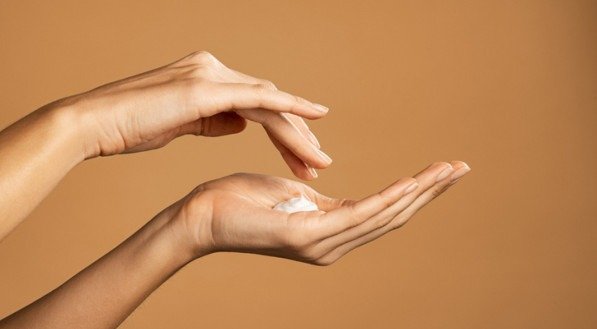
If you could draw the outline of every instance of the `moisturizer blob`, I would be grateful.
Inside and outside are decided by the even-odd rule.
[[[318,209],[317,205],[305,197],[303,196],[292,198],[286,201],[276,204],[273,209],[290,213],[309,211],[317,211]]]

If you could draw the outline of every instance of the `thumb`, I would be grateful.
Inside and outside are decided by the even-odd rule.
[[[238,133],[244,130],[247,124],[245,119],[233,112],[222,112],[215,115],[197,120],[186,124],[181,127],[179,132],[181,135],[186,134],[192,134],[212,137],[233,134]]]

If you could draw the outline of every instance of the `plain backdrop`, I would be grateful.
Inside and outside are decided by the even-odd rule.
[[[468,162],[474,170],[458,185],[423,210],[407,226],[353,252],[330,267],[316,267],[284,260],[244,254],[215,254],[192,263],[163,285],[121,326],[129,328],[597,328],[597,59],[597,3],[593,1],[132,1],[13,1],[0,1],[0,126],[4,127],[50,101],[169,63],[194,50],[208,50],[230,67],[272,81],[280,88],[331,107],[329,116],[310,125],[335,163],[310,185],[329,195],[357,198],[377,190],[402,176],[412,175],[432,161],[460,159]],[[122,241],[158,212],[206,180],[242,171],[293,177],[260,127],[252,123],[243,134],[215,139],[187,136],[158,151],[90,160],[76,167],[25,222],[0,244],[0,318],[11,313],[47,293]]]

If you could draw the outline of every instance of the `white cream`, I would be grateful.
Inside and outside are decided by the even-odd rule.
[[[273,209],[290,213],[309,211],[317,211],[318,209],[317,205],[305,197],[303,196],[292,198],[286,201],[276,204]]]

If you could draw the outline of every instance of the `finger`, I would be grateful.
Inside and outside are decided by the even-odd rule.
[[[319,104],[313,103],[302,98],[282,91],[271,89],[264,85],[260,84],[230,83],[219,83],[213,88],[212,97],[212,107],[204,109],[210,115],[230,110],[254,109],[261,108],[274,112],[291,113],[309,119],[317,119],[326,115],[328,111],[327,107]]]
[[[311,180],[317,178],[317,174],[314,168],[308,166],[300,159],[279,141],[266,129],[266,132],[268,136],[281,155],[283,159],[287,164],[295,176],[301,179],[306,180]]]
[[[326,213],[321,218],[323,228],[321,232],[322,237],[329,237],[340,233],[357,226],[398,202],[407,193],[404,193],[408,187],[418,182],[416,189],[418,193],[427,189],[435,183],[438,178],[442,178],[449,174],[452,168],[448,163],[442,162],[433,164],[416,176],[416,179],[412,178],[401,179],[384,190],[359,201],[341,207]],[[402,203],[409,203],[414,197],[407,197]]]
[[[302,134],[317,147],[321,149],[321,146],[315,135],[311,131],[308,126],[302,118],[298,116],[293,114],[287,113],[286,116],[290,121],[292,121]],[[257,84],[262,85],[266,88],[273,90],[278,90],[276,86],[270,81],[254,77],[232,69],[228,70],[237,81],[246,83],[251,84]],[[304,169],[299,167],[306,166],[314,179],[317,175],[314,168],[306,165],[299,166],[294,166],[294,168],[303,171]],[[295,155],[291,162],[296,163]],[[269,138],[273,138],[271,134]],[[282,146],[281,143],[277,145]]]
[[[329,251],[338,246],[358,238],[376,229],[387,225],[396,216],[403,211],[418,199],[422,195],[431,189],[435,188],[438,183],[438,178],[443,179],[452,172],[449,168],[437,174],[428,174],[430,171],[423,171],[414,177],[418,184],[417,188],[413,192],[403,197],[393,204],[374,215],[369,219],[358,225],[348,229],[336,235],[321,241],[319,248]],[[428,168],[433,172],[433,166]]]
[[[340,207],[348,204],[354,202],[353,200],[338,198],[334,198],[320,193],[311,187],[304,184],[299,184],[297,188],[298,193],[305,195],[307,198],[317,205],[317,207],[320,211],[327,212],[331,211]]]
[[[236,81],[243,83],[254,84],[261,84],[273,90],[278,90],[274,83],[271,82],[271,81],[255,77],[241,72],[233,69],[229,69],[234,76],[236,78],[231,80]]]
[[[317,138],[316,137],[309,128],[305,121],[300,117],[292,114],[286,114],[287,118],[294,123],[301,133],[304,136],[314,145],[318,148],[322,148]]]
[[[452,163],[454,170],[452,174],[418,197],[414,202],[410,204],[408,208],[393,219],[388,225],[380,227],[372,231],[353,240],[351,240],[334,248],[320,259],[323,262],[332,262],[343,256],[352,250],[372,241],[401,226],[419,210],[439,195],[444,192],[456,182],[461,177],[471,169],[465,163],[457,161]]]
[[[238,133],[242,131],[246,128],[246,120],[234,112],[223,112],[212,116],[199,119],[181,126],[178,131],[178,136],[189,134],[199,135],[212,137],[216,136],[220,136]]]
[[[308,166],[316,168],[325,168],[330,165],[332,161],[330,157],[314,145],[305,137],[288,117],[286,113],[275,113],[262,109],[253,109],[251,110],[241,110],[237,112],[241,115],[249,120],[258,122],[262,124],[271,136],[277,140]]]
[[[270,133],[268,128],[264,127],[270,138],[276,147],[280,152],[284,160],[296,176],[305,180],[310,180],[318,177],[316,170],[311,166],[306,164],[276,138],[274,134]],[[319,149],[320,145],[314,134],[309,129],[303,119],[293,114],[284,114],[299,130],[303,136]],[[305,171],[309,173],[306,175],[297,175],[297,172],[304,173]]]
[[[461,161],[452,161],[451,164],[454,169],[450,176],[445,178],[434,185],[434,186],[423,193],[411,204],[406,209],[393,218],[391,230],[401,226],[417,212],[423,207],[444,192],[458,179],[470,171],[470,167],[465,163]]]

